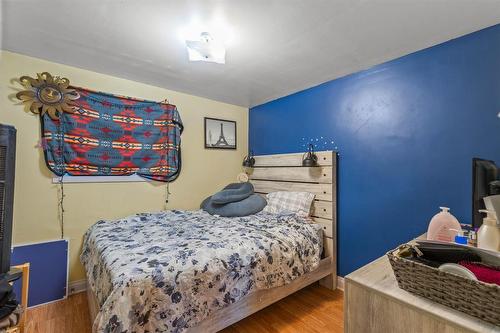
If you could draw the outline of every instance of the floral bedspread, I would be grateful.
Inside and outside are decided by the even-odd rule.
[[[180,332],[194,326],[216,310],[235,302],[255,290],[281,286],[314,269],[319,265],[322,248],[322,233],[320,228],[295,215],[277,215],[264,213],[238,218],[225,218],[210,215],[203,211],[173,211],[144,213],[113,221],[99,221],[89,229],[85,235],[81,261],[86,269],[88,281],[102,309],[93,324],[97,332],[113,333]]]

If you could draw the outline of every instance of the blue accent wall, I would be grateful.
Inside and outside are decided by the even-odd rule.
[[[500,24],[492,27],[314,87],[250,109],[249,144],[255,154],[287,153],[304,151],[304,142],[313,139],[323,149],[339,147],[338,273],[343,276],[382,255],[388,250],[425,232],[431,217],[443,206],[451,206],[451,212],[463,223],[471,223],[471,158],[478,157],[493,159],[500,165],[500,119],[497,115],[500,111]]]

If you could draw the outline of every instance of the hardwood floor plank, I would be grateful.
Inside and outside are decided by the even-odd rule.
[[[26,332],[33,333],[65,333],[69,332],[76,333],[91,333],[90,318],[88,312],[87,301],[85,293],[80,293],[68,297],[68,299],[28,309],[26,323]]]
[[[338,333],[343,332],[343,294],[340,290],[332,291],[315,284],[301,290],[221,331],[223,333],[320,333],[325,332]],[[87,302],[86,293],[80,293],[71,296],[64,300],[30,309],[27,311],[26,332],[31,333],[91,333],[91,325]]]
[[[313,332],[317,333],[324,332],[343,332],[343,294],[340,290],[331,291],[316,284],[313,284],[262,310],[222,331],[224,333],[250,333],[261,332],[265,333],[276,332]],[[252,328],[254,323],[264,323],[265,326]],[[273,320],[277,317],[284,319],[286,324],[281,323],[284,320]]]

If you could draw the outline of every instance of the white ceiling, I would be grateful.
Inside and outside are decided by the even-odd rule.
[[[116,76],[243,106],[253,106],[448,40],[495,24],[500,23],[500,0],[245,0],[206,1],[164,0],[90,0],[83,1],[61,0],[1,0],[3,49]],[[196,16],[201,23],[210,21],[215,17],[226,22],[235,37],[227,45],[226,65],[188,62],[186,49],[179,36],[179,31],[190,24]]]

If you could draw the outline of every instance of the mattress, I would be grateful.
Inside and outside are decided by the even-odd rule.
[[[322,232],[320,227],[301,217],[291,214],[280,215],[263,213],[245,217],[227,218],[213,216],[203,211],[183,211],[174,210],[156,213],[144,213],[113,221],[99,221],[86,232],[81,257],[90,287],[96,296],[100,309],[94,324],[94,332],[182,332],[200,322],[215,311],[239,300],[255,290],[282,286],[318,267],[322,250]]]

